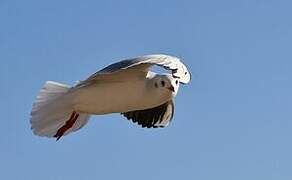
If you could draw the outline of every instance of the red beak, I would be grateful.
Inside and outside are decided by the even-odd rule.
[[[171,87],[166,88],[173,92],[175,92],[175,90],[173,86],[169,86]]]

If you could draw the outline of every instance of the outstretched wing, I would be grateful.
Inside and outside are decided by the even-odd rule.
[[[146,77],[148,71],[151,66],[156,65],[160,66],[168,70],[171,70],[174,77],[179,78],[181,83],[186,84],[187,82],[188,84],[191,79],[191,75],[185,65],[181,62],[179,58],[173,56],[165,55],[145,55],[147,56],[143,56],[131,59],[124,60],[110,65],[99,71],[88,78],[88,80],[91,80],[97,78],[104,75],[120,72],[126,70],[133,70],[141,72],[144,72]]]
[[[144,128],[151,128],[166,127],[171,121],[173,117],[174,113],[174,105],[172,100],[167,102],[166,103],[154,108],[143,110],[134,111],[122,113],[121,114],[125,116],[128,120],[132,120],[135,124],[136,122]]]

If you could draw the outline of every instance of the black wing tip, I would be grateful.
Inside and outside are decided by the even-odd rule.
[[[169,101],[161,105],[150,109],[133,111],[122,113],[121,114],[127,118],[127,119],[132,121],[132,122],[136,123],[142,127],[143,128],[164,128],[172,121],[174,113],[174,105],[173,101]],[[171,107],[171,114],[167,114],[167,116],[165,117],[166,114],[165,114],[169,107],[170,105]],[[168,123],[164,124],[161,123],[164,121],[168,121]]]
[[[164,128],[167,126],[159,125],[155,125],[155,122],[154,124],[152,119],[152,122],[153,123],[148,123],[151,122],[148,118],[148,120],[142,119],[146,122],[144,122],[135,118],[135,116],[132,116],[132,117],[127,113],[120,113],[125,117],[126,117],[127,120],[131,121],[135,124],[136,124],[142,128],[147,129],[151,129]]]

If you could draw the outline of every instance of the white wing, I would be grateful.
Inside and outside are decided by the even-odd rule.
[[[174,77],[179,78],[181,83],[186,84],[191,80],[191,75],[185,65],[181,62],[179,58],[173,56],[165,55],[145,55],[147,56],[143,56],[131,59],[124,60],[110,65],[99,71],[91,76],[85,81],[84,82],[99,78],[99,76],[104,76],[120,72],[127,70],[132,70],[140,72],[140,73],[143,72],[146,76],[148,71],[151,66],[156,65],[160,66],[168,70],[171,70]]]

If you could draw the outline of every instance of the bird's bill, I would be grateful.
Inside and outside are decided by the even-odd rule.
[[[173,86],[169,86],[171,87],[166,88],[173,92],[175,92],[175,90]]]

